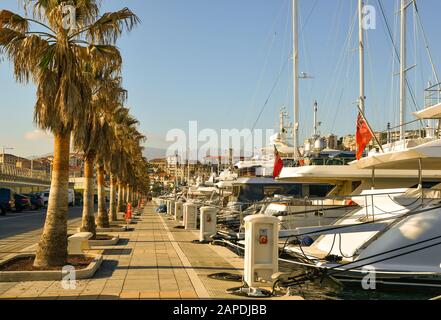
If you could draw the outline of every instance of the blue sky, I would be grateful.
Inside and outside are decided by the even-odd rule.
[[[282,105],[292,110],[291,85],[292,74],[290,62],[286,63],[291,51],[290,0],[146,0],[104,1],[103,10],[108,11],[127,6],[138,14],[143,23],[118,42],[124,57],[124,85],[129,91],[129,104],[133,113],[141,122],[141,129],[149,138],[148,147],[163,148],[166,131],[175,128],[187,129],[189,120],[198,120],[200,128],[227,129],[252,127],[278,78],[278,83],[257,125],[261,129],[276,128],[278,120],[278,111]],[[356,114],[355,102],[358,96],[358,74],[357,31],[349,36],[356,9],[357,0],[300,0],[301,24],[304,28],[301,37],[300,69],[313,77],[301,82],[301,132],[304,138],[312,133],[312,106],[315,99],[319,104],[319,118],[323,123],[321,132],[341,135],[353,133]],[[32,123],[35,86],[18,84],[13,80],[11,67],[6,60],[0,63],[0,145],[15,147],[14,153],[24,156],[52,152],[51,138],[37,131]],[[368,32],[366,67],[367,95],[367,115],[376,130],[384,130],[388,121],[396,125],[398,121],[398,78],[392,75],[399,70],[397,64],[393,65],[392,47],[376,0],[368,1],[377,8],[377,29]],[[409,65],[418,65],[409,72],[409,79],[420,109],[423,104],[423,87],[433,78],[420,34],[415,37],[412,13],[409,13]],[[441,3],[437,0],[424,0],[418,5],[437,69],[441,64],[441,43],[437,42],[440,23],[436,13],[441,11]],[[382,0],[393,33],[396,32],[395,0]],[[0,8],[21,11],[17,0],[2,0]],[[409,113],[414,110],[413,104],[409,101]]]

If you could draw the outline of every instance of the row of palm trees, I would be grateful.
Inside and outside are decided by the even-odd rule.
[[[121,75],[122,57],[115,43],[125,30],[129,31],[140,22],[138,17],[127,8],[114,12],[100,14],[100,0],[23,0],[26,14],[22,16],[6,10],[0,10],[0,54],[11,61],[16,81],[23,83],[34,82],[37,88],[34,115],[35,124],[54,135],[54,156],[50,195],[43,233],[39,242],[34,265],[41,268],[64,266],[67,262],[67,222],[70,142],[72,137],[75,149],[83,153],[85,161],[85,184],[82,229],[95,233],[96,227],[109,227],[109,221],[117,221],[117,212],[122,211],[126,202],[138,197],[147,187],[147,164],[142,155],[145,137],[137,130],[138,123],[124,106],[128,93],[123,89]],[[104,182],[106,172],[110,177],[110,211],[106,209]],[[98,214],[95,221],[93,204],[95,167],[96,171],[98,194]],[[67,29],[66,25],[65,6],[75,7],[75,19]],[[118,191],[118,203],[114,202]]]

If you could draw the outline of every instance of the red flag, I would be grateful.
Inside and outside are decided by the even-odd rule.
[[[282,158],[281,158],[277,149],[275,145],[275,161],[274,166],[273,177],[275,178],[279,177],[284,165],[283,162]]]
[[[361,113],[358,115],[357,122],[356,142],[357,146],[357,152],[356,156],[357,160],[361,159],[364,151],[367,146],[374,137],[366,121],[362,115]]]

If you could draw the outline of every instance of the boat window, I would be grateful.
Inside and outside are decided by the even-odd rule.
[[[362,182],[360,181],[355,181],[353,182],[352,183],[352,191],[354,191],[360,186]]]
[[[286,196],[290,196],[299,197],[301,194],[301,185],[297,184],[289,184],[285,185],[281,185],[267,186],[265,188],[265,193],[267,197],[274,197],[275,195]]]
[[[328,156],[325,157],[322,157],[312,158],[310,164],[312,165],[319,166],[328,165],[326,166],[343,165],[347,165],[356,159],[352,156],[348,157],[344,156],[340,157],[335,157],[331,158]]]
[[[335,165],[344,165],[344,162],[340,159],[329,159],[326,161],[326,165],[330,166]]]
[[[303,196],[316,197],[323,198],[335,187],[331,185],[318,185],[312,184],[310,185],[309,186],[309,195],[305,195]]]
[[[435,182],[425,181],[423,183],[423,189],[430,189],[440,184],[438,183],[440,182]],[[416,189],[420,186],[417,184],[413,186],[412,185],[411,189]]]
[[[311,165],[320,166],[324,165],[324,159],[312,159],[311,164]]]
[[[241,202],[255,202],[260,201],[264,198],[263,187],[264,186],[254,185],[245,185],[241,187],[240,193],[238,199]]]
[[[240,187],[238,186],[234,186],[233,189],[233,195],[234,197],[238,197],[240,192]]]

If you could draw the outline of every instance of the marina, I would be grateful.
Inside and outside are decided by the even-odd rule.
[[[133,1],[133,8],[118,8],[106,1],[25,1],[17,6],[10,2],[0,5],[0,59],[1,103],[11,105],[0,121],[0,301],[59,300],[143,301],[173,318],[247,317],[262,318],[287,310],[294,312],[299,304],[314,301],[441,300],[441,81],[437,73],[441,57],[436,11],[441,5],[433,0],[331,0],[224,1],[207,4],[193,0],[169,3]]]

